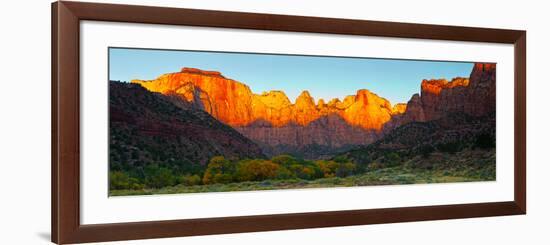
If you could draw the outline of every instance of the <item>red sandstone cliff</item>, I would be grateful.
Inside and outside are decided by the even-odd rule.
[[[308,91],[303,91],[293,103],[288,98],[283,91],[270,91],[255,95],[246,84],[224,77],[221,73],[213,71],[205,71],[193,68],[184,68],[179,72],[162,75],[156,79],[148,81],[135,80],[131,82],[139,84],[151,91],[179,97],[210,114],[217,119],[235,128],[245,136],[264,146],[269,151],[275,154],[314,147],[319,151],[344,148],[353,145],[369,144],[394,128],[409,122],[435,120],[448,113],[462,112],[475,116],[480,116],[495,110],[495,86],[496,64],[476,63],[469,78],[454,78],[450,82],[444,79],[423,80],[421,84],[421,93],[413,95],[407,104],[402,103],[392,106],[389,101],[367,90],[358,90],[356,94],[347,96],[341,101],[336,98],[326,102],[321,99],[316,103]]]
[[[247,85],[224,77],[219,72],[205,71],[193,68],[183,68],[180,72],[163,75],[152,81],[135,80],[131,82],[139,84],[151,91],[180,96],[200,108],[206,111],[219,120],[234,127],[244,127],[258,121],[268,122],[275,127],[280,127],[290,124],[305,126],[314,121],[333,114],[340,115],[349,125],[361,127],[366,130],[380,130],[386,122],[390,120],[392,115],[403,113],[406,107],[402,104],[392,108],[390,102],[367,90],[359,90],[356,95],[347,96],[342,103],[337,99],[333,99],[327,104],[321,99],[316,105],[314,99],[307,91],[303,91],[292,104],[283,91],[273,91],[265,92],[261,95],[253,94]]]
[[[438,119],[446,114],[456,112],[461,112],[473,116],[481,116],[496,110],[496,64],[488,63],[476,63],[473,68],[469,78],[455,78],[449,82],[444,79],[423,80],[421,84],[421,95],[415,94],[408,102],[406,111],[401,115],[395,117],[383,127],[386,132],[400,125],[410,122],[418,121],[423,122]]]
[[[163,93],[177,95],[194,104],[200,108],[206,111],[217,119],[232,126],[241,126],[246,125],[254,120],[251,110],[252,98],[252,92],[248,86],[239,82],[224,77],[218,72],[206,71],[190,68],[183,68],[180,72],[162,75],[156,79],[151,81],[133,80],[132,83],[138,83],[150,91]]]

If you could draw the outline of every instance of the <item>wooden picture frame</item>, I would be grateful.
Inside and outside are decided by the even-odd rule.
[[[51,202],[52,212],[51,227],[52,241],[59,244],[200,235],[326,227],[464,218],[526,214],[526,31],[418,24],[310,17],[169,8],[59,1],[52,4],[52,117]],[[514,200],[507,202],[429,206],[303,213],[162,221],[85,225],[80,224],[80,153],[79,36],[79,23],[84,20],[194,26],[299,32],[442,40],[514,44],[514,84],[515,88],[514,105],[515,117]]]

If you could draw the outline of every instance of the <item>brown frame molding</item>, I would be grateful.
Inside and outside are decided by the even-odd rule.
[[[51,223],[52,241],[59,244],[184,236],[310,228],[433,220],[526,214],[526,31],[434,25],[295,16],[171,8],[59,1],[52,4],[52,154],[51,164],[52,218]],[[79,185],[80,181],[80,152],[79,48],[79,24],[81,20],[89,20],[140,23],[196,26],[336,34],[463,41],[470,41],[514,44],[515,56],[515,150],[514,201],[504,202],[358,210],[215,218],[89,225],[80,225]]]

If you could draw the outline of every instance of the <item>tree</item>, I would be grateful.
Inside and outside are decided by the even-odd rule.
[[[340,163],[344,163],[349,161],[345,155],[340,155],[335,157],[334,156],[334,161]]]
[[[280,155],[272,157],[271,162],[287,167],[293,164],[297,164],[299,162],[295,158],[289,155]]]
[[[307,166],[304,166],[299,164],[295,164],[290,166],[289,170],[294,173],[295,176],[301,179],[313,179],[316,177],[314,176],[315,172],[314,169],[311,168]]]
[[[155,164],[146,166],[145,171],[145,183],[147,187],[154,188],[160,188],[175,185],[176,181],[175,177],[172,173],[172,171],[167,168],[161,167]]]
[[[109,174],[109,188],[113,190],[128,189],[129,189],[129,177],[126,173],[119,171],[111,171]]]
[[[145,187],[140,182],[138,179],[130,177],[127,173],[120,171],[111,171],[109,174],[109,189],[113,190],[132,189],[136,190],[137,189],[142,189]]]
[[[337,168],[335,172],[336,176],[340,177],[344,177],[349,176],[354,174],[356,170],[356,166],[354,163],[348,162],[346,163],[340,163]]]
[[[268,179],[274,179],[280,175],[278,174],[286,174],[279,171],[280,166],[277,164],[270,161],[259,159],[254,160],[242,161],[237,165],[236,175],[238,180],[243,181],[260,181]]]
[[[279,167],[277,171],[276,179],[292,179],[297,177],[289,170],[286,167],[282,166],[279,165]]]
[[[334,177],[336,173],[336,169],[338,168],[340,164],[334,161],[320,160],[316,160],[315,163],[323,173],[323,177],[327,178],[330,177]]]
[[[369,169],[374,170],[380,169],[383,168],[382,164],[378,162],[373,162],[369,164],[368,167]]]
[[[202,181],[201,177],[198,175],[193,175],[185,174],[187,175],[180,176],[178,182],[183,185],[188,186],[200,185]]]
[[[399,164],[401,160],[399,155],[397,153],[393,152],[389,153],[387,153],[384,157],[385,162],[390,166],[395,166]]]
[[[205,171],[202,181],[204,184],[223,183],[229,183],[233,181],[233,175],[235,171],[235,165],[228,160],[227,160],[222,156],[215,156],[210,160],[207,168]]]

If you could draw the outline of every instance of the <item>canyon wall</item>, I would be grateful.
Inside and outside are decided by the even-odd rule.
[[[422,122],[437,119],[448,113],[461,112],[474,116],[480,116],[495,110],[496,80],[496,64],[475,63],[469,78],[455,78],[450,81],[443,79],[422,80],[421,85],[421,93],[413,95],[407,104],[399,103],[392,106],[389,101],[365,89],[358,90],[355,95],[346,96],[341,102],[337,97],[326,102],[322,98],[316,103],[308,91],[303,91],[293,103],[283,91],[270,91],[255,95],[246,84],[224,77],[220,72],[199,70],[194,68],[184,68],[179,72],[162,75],[156,79],[147,81],[141,80],[131,81],[151,91],[178,97],[188,102],[193,106],[207,112],[220,121],[231,126],[248,138],[259,144],[268,155],[295,152],[300,153],[306,157],[348,149],[358,145],[365,145],[373,142],[398,126],[411,122]]]
[[[242,83],[225,77],[217,72],[207,71],[191,68],[183,68],[180,72],[162,75],[153,81],[133,80],[132,83],[139,84],[149,90],[167,95],[178,96],[210,114],[217,119],[235,128],[245,136],[262,145],[265,151],[274,154],[284,153],[292,149],[296,152],[303,152],[305,156],[318,153],[318,151],[344,150],[356,145],[362,145],[370,143],[379,138],[383,126],[395,115],[404,113],[406,109],[406,104],[396,104],[393,108],[389,101],[365,89],[358,90],[356,94],[347,96],[342,102],[336,98],[326,103],[321,98],[316,105],[314,98],[306,91],[302,91],[293,104],[283,91],[270,91],[255,95],[248,86]]]
[[[454,78],[450,82],[444,79],[439,79],[423,80],[421,84],[421,94],[414,94],[407,104],[407,108],[404,113],[393,117],[384,127],[384,132],[388,132],[398,126],[411,122],[423,122],[438,119],[447,114],[458,112],[478,117],[496,111],[496,64],[492,63],[476,63],[473,68],[468,79],[464,78]]]
[[[255,95],[248,86],[240,82],[226,78],[218,72],[201,70],[193,68],[183,68],[180,72],[161,75],[158,79],[148,81],[140,80],[133,80],[132,83],[137,83],[149,90],[167,95],[176,95],[204,110],[219,120],[233,127],[245,127],[259,121],[267,122],[274,127],[279,127],[291,124],[305,126],[314,121],[332,114],[337,114],[345,120],[349,125],[361,127],[366,130],[381,130],[384,124],[391,119],[391,115],[404,113],[406,105],[400,104],[392,108],[389,101],[365,89],[358,90],[356,95],[349,95],[342,102],[338,99],[333,99],[327,104],[321,99],[316,105],[314,99],[307,91],[303,91],[293,104],[283,91],[270,91]]]

